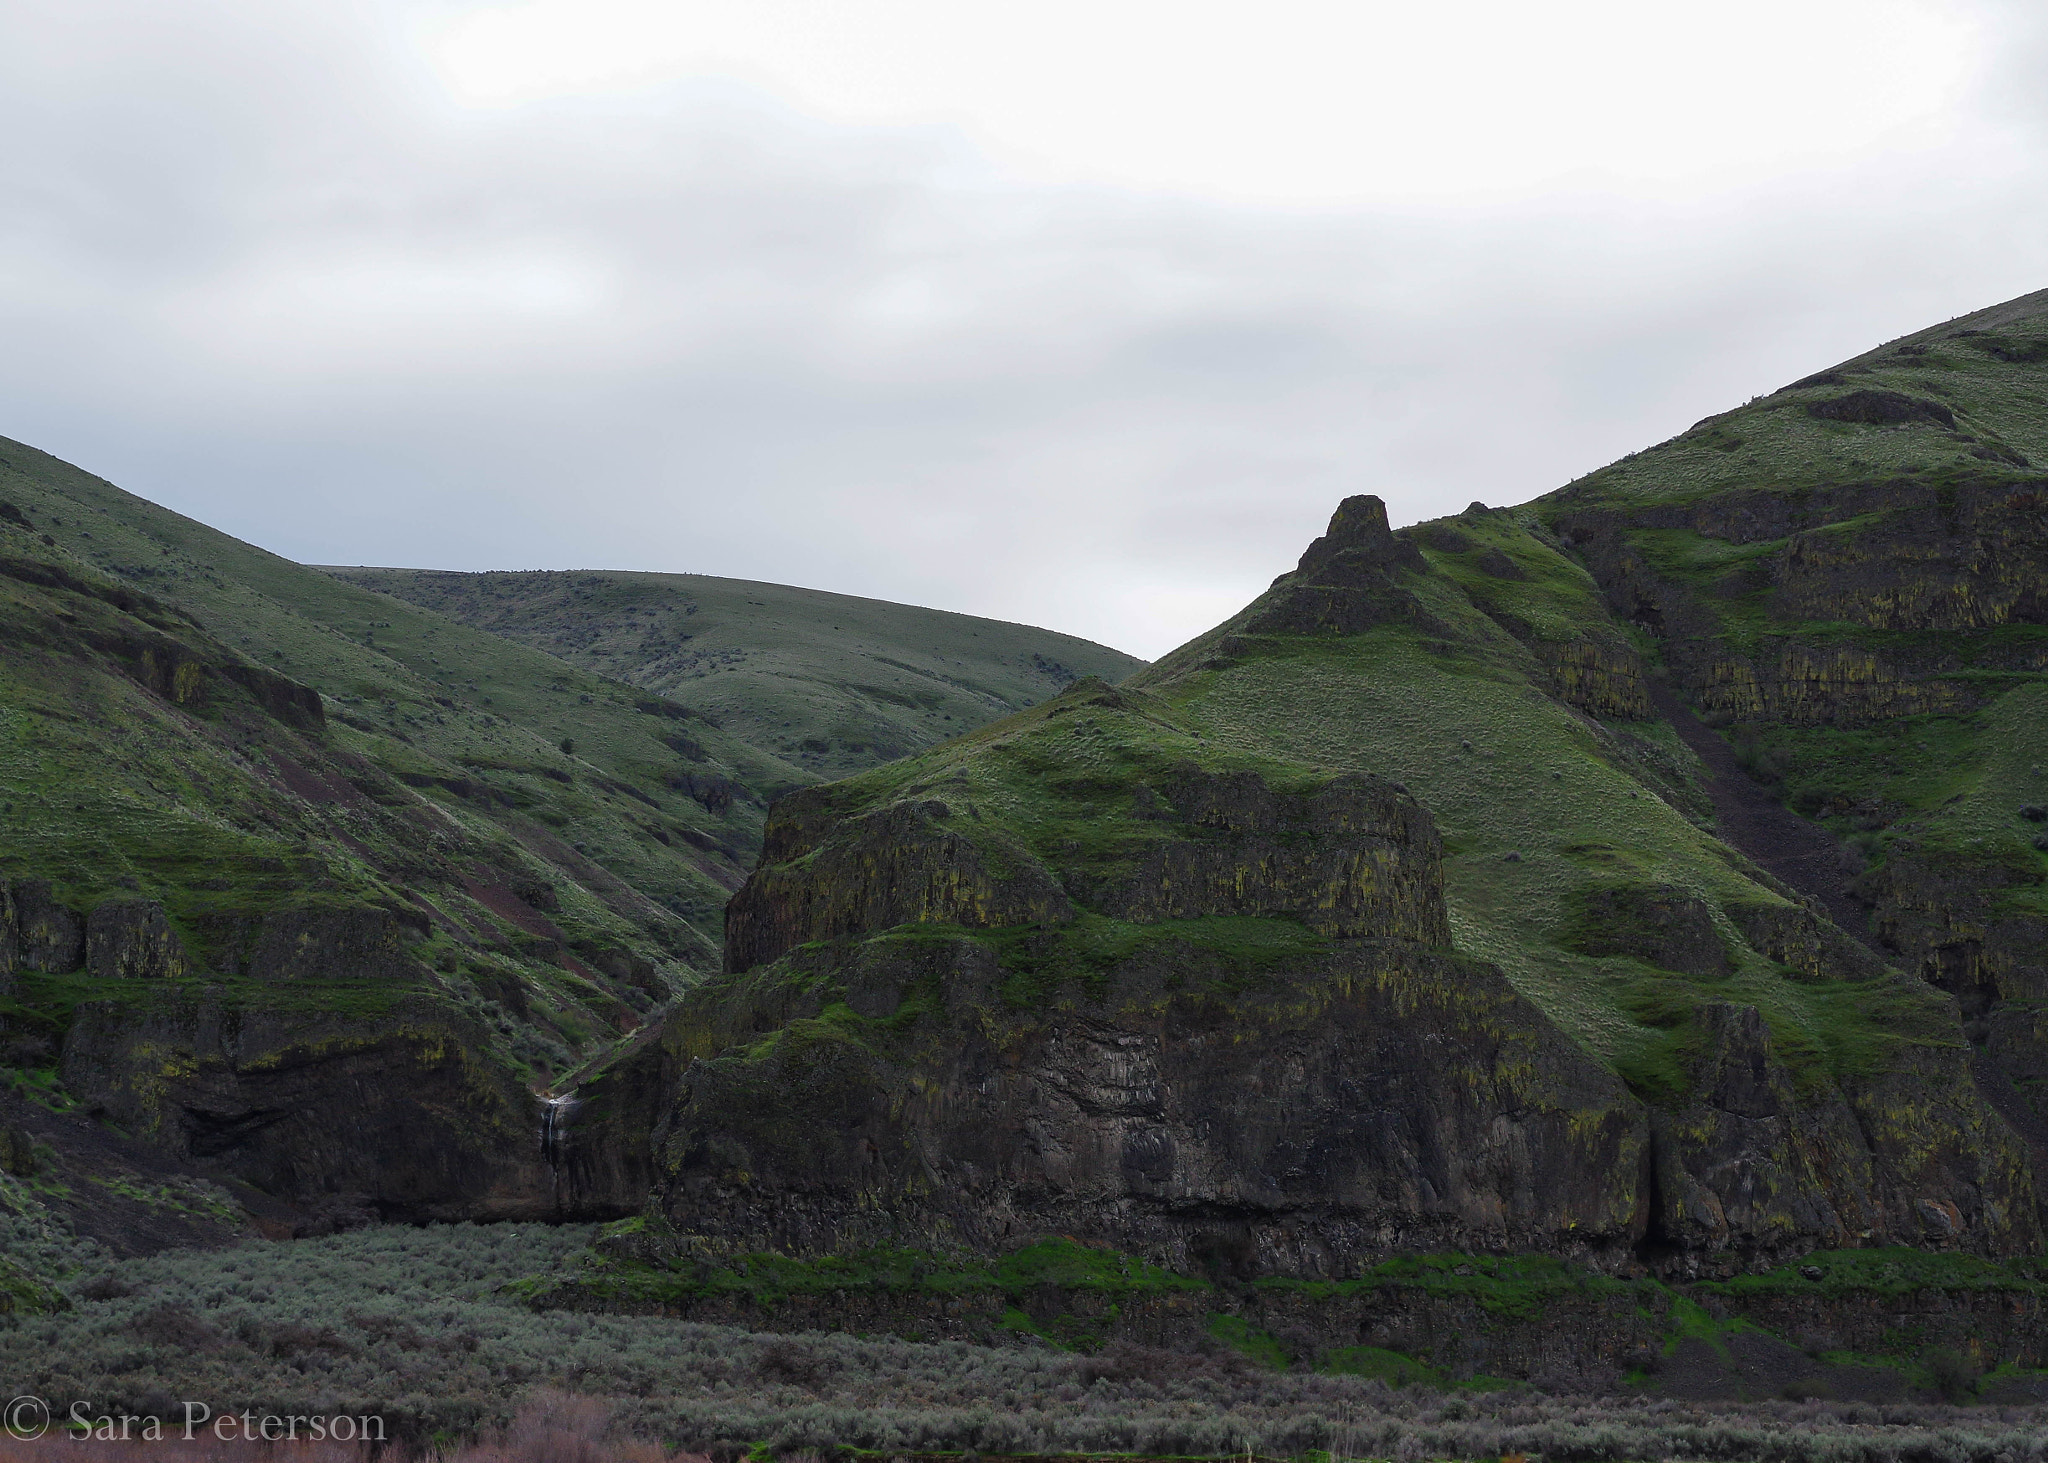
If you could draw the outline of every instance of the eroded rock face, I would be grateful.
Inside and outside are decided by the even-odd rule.
[[[1722,492],[1692,501],[1561,510],[1554,519],[1620,612],[1657,637],[1677,681],[1704,713],[1756,726],[1861,729],[1928,714],[1967,715],[2048,668],[2048,641],[2027,629],[2048,623],[2048,488],[2006,476],[1958,474],[1940,482],[1884,481]],[[1833,934],[1782,923],[1783,916],[1731,910],[1755,948],[1815,979],[1886,960],[1955,997],[1986,1097],[2034,1144],[2036,1171],[2048,1185],[2048,1105],[2033,1097],[2032,1074],[2048,1060],[2030,1048],[2032,1022],[2005,1012],[2048,997],[2048,921],[2038,913],[2039,861],[2017,850],[1929,845],[1902,829],[1887,840],[1880,865],[1857,880],[1856,896],[1869,906],[1873,954]],[[1641,530],[1672,531],[1765,550],[1716,578],[1663,572],[1637,544]],[[1876,828],[1907,810],[1848,794],[1817,809]],[[1846,421],[1897,421],[1914,403],[1864,391],[1820,406],[1894,413],[1836,417]],[[1727,633],[1716,603],[1751,596],[1776,633]],[[1825,636],[1805,632],[1816,621],[1839,627]]]
[[[16,975],[20,961],[20,938],[16,922],[15,905],[12,886],[8,881],[0,881],[0,994],[12,994],[16,984]]]
[[[508,1069],[491,1059],[489,1034],[431,993],[396,917],[382,909],[301,909],[230,921],[215,933],[227,974],[256,983],[235,990],[191,978],[206,971],[153,900],[106,900],[79,921],[36,885],[25,901],[15,886],[16,941],[27,928],[38,959],[101,979],[146,982],[151,989],[78,1008],[59,1055],[61,1079],[88,1111],[204,1172],[239,1179],[294,1207],[314,1229],[378,1219],[545,1218],[556,1212],[533,1099]]]
[[[1288,917],[1322,934],[1341,938],[1381,934],[1437,946],[1450,943],[1441,887],[1441,841],[1433,822],[1419,805],[1387,780],[1356,774],[1333,779],[1309,795],[1280,795],[1254,772],[1211,774],[1189,766],[1162,780],[1154,815],[1183,836],[1158,839],[1131,878],[1094,891],[1090,904],[1113,917],[1148,923],[1218,914]]]
[[[208,1170],[230,1174],[332,1226],[378,1219],[545,1218],[553,1213],[532,1100],[507,1073],[476,1058],[488,1042],[443,1006],[403,1000],[378,1017],[357,1017],[244,1007],[228,1010],[203,993],[139,1011],[129,1004],[82,1007],[65,1042],[61,1070],[66,1086],[100,1117]]]
[[[259,918],[239,917],[222,921],[207,931],[221,972],[267,982],[330,978],[345,971],[348,979],[399,982],[414,978],[418,968],[407,947],[408,928],[388,910],[358,907],[277,911]]]
[[[57,973],[79,969],[84,953],[84,923],[77,913],[56,899],[48,882],[41,880],[17,880],[8,885],[12,909],[15,958],[20,969]]]
[[[1700,1012],[1704,1050],[1696,1071],[1696,1085],[1685,1107],[1655,1114],[1656,1177],[1651,1243],[1679,1251],[1687,1273],[1731,1273],[1739,1260],[1785,1257],[1814,1248],[1849,1248],[1881,1233],[1914,1243],[1924,1227],[1917,1196],[1903,1196],[1881,1180],[1878,1162],[1858,1123],[1865,1115],[1840,1091],[1801,1093],[1774,1049],[1769,1031],[1754,1006],[1712,1005]],[[1944,1213],[1954,1208],[1947,1196],[1955,1193],[1974,1206],[1983,1192],[1972,1173],[1939,1185]],[[2007,1215],[1971,1215],[1978,1230],[2008,1227]],[[1965,1232],[1961,1218],[1937,1238],[1948,1241]],[[2009,1164],[2013,1153],[1985,1155]]]
[[[1111,968],[1093,997],[1072,990],[1048,1001],[1019,991],[986,945],[961,939],[850,942],[713,986],[685,1001],[664,1039],[683,1064],[678,1098],[659,1132],[660,1204],[678,1228],[809,1251],[866,1243],[957,1244],[1000,1250],[1049,1231],[1110,1243],[1183,1268],[1306,1275],[1350,1274],[1365,1257],[1410,1249],[1533,1248],[1615,1262],[1626,1257],[1647,1164],[1647,1118],[1618,1082],[1574,1049],[1491,968],[1394,940],[1356,939],[1248,979],[1196,946],[1165,946]],[[861,1017],[818,1018],[836,1000]]]
[[[1732,904],[1723,907],[1754,950],[1812,980],[1866,980],[1878,977],[1884,965],[1867,946],[1848,936],[1842,929],[1803,905]]]
[[[1783,543],[1712,589],[1717,596],[1763,595],[1771,617],[1788,628],[1822,621],[1884,631],[1979,631],[2007,625],[2048,623],[2048,490],[1989,479],[1938,487],[1908,482],[1847,485],[1794,494],[1761,490],[1724,493],[1692,503],[1648,505],[1625,514],[1609,508],[1561,512],[1555,524],[1599,580],[1619,612],[1661,638],[1667,658],[1704,712],[1802,725],[1857,726],[1898,716],[1974,711],[1987,696],[1982,670],[2039,671],[2048,667],[2048,652],[2030,638],[1982,643],[1928,636],[1875,636],[1849,644],[1790,633],[1766,638],[1752,648],[1731,645],[1702,586],[1662,574],[1629,540],[1630,531],[1677,529],[1736,544]]]
[[[818,817],[819,794],[798,793],[777,806],[766,830],[761,867],[727,907],[726,968],[742,971],[807,940],[824,939],[906,923],[941,923],[986,927],[1071,920],[1074,911],[1063,890],[1037,862],[1019,850],[997,863],[973,840],[939,826],[953,811],[937,800],[891,806],[857,819],[828,824]]]
[[[1218,750],[1162,696],[1094,686],[1004,725],[996,737],[904,775],[806,791],[772,810],[764,862],[733,904],[725,976],[688,994],[660,1034],[598,1077],[566,1150],[571,1206],[609,1204],[643,1172],[669,1225],[727,1242],[815,1251],[878,1243],[1004,1248],[1057,1232],[1140,1252],[1172,1265],[1246,1274],[1345,1275],[1388,1253],[1437,1249],[1532,1250],[1678,1274],[1723,1273],[1826,1246],[1908,1242],[2008,1254],[2039,1244],[2027,1152],[1981,1100],[1941,1012],[1917,995],[1895,1051],[1836,1062],[1803,1050],[1795,1077],[1758,1009],[1735,1001],[1677,1006],[1679,1066],[1634,1094],[1489,965],[1452,956],[1436,824],[1398,783]],[[1756,959],[1732,933],[1808,982],[1884,982],[1873,955],[1760,873],[1756,903],[1723,911],[1691,885],[1595,880],[1569,906],[1563,948],[1697,983],[1753,977]],[[1418,553],[1372,500],[1350,500],[1292,576],[1188,657],[1194,673],[1221,673],[1277,636],[1348,633],[1420,612]],[[1580,701],[1635,707],[1649,696],[1635,652],[1614,647]],[[644,1151],[631,1142],[647,1082],[667,1090]]]
[[[1369,1255],[1438,1247],[1543,1249],[1625,1264],[1648,1176],[1648,1117],[1619,1081],[1574,1047],[1491,966],[1450,956],[1438,833],[1428,813],[1394,782],[1365,774],[1313,775],[1281,787],[1267,773],[1179,761],[1136,773],[1126,787],[1081,778],[1039,846],[929,797],[862,809],[828,788],[794,796],[772,812],[763,864],[732,906],[726,976],[688,995],[655,1042],[595,1080],[569,1140],[572,1205],[600,1205],[631,1172],[650,1170],[672,1224],[735,1241],[816,1250],[868,1243],[1011,1246],[1047,1231],[1087,1237],[1183,1266],[1245,1273],[1350,1274]],[[1080,689],[1046,716],[1049,746],[1091,745],[1090,705],[1134,709],[1105,688]],[[644,1160],[629,1145],[634,1095],[655,1081],[674,1092]],[[1398,552],[1380,515],[1350,544],[1309,560],[1336,566]],[[1093,841],[1064,837],[1074,815],[1095,819]]]
[[[1284,916],[1329,936],[1384,935],[1436,944],[1449,940],[1441,886],[1441,841],[1425,810],[1389,781],[1361,774],[1326,779],[1308,792],[1278,792],[1256,772],[1211,773],[1189,763],[1136,786],[1132,818],[1143,837],[1126,859],[1102,865],[1049,853],[1041,858],[1014,837],[932,798],[831,819],[828,789],[799,793],[777,804],[769,820],[762,864],[727,910],[727,969],[747,970],[807,941],[838,938],[908,924],[947,924],[978,928],[1066,924],[1083,908],[1141,924],[1211,915]]]
[[[1589,640],[1556,642],[1525,635],[1524,641],[1548,674],[1551,693],[1563,702],[1595,716],[1631,720],[1647,718],[1652,710],[1641,658],[1631,647]]]
[[[85,968],[89,974],[104,978],[162,978],[183,975],[187,969],[184,948],[159,902],[142,900],[107,901],[94,908],[87,917],[85,936]]]

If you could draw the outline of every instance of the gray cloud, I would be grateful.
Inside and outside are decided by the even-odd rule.
[[[1035,187],[1001,176],[945,128],[834,129],[736,85],[690,84],[625,97],[468,112],[449,103],[403,43],[404,9],[236,4],[79,4],[12,11],[0,40],[0,313],[8,332],[1,428],[181,510],[299,559],[460,567],[615,566],[760,577],[1031,620],[1155,655],[1233,609],[1289,563],[1342,493],[1382,492],[1400,521],[1529,497],[1719,409],[1908,329],[2041,285],[2043,134],[2011,70],[2040,55],[2038,30],[2015,9],[1984,11],[2015,43],[1951,138],[1807,176],[1672,200],[1587,193],[1423,209],[1262,209],[1109,189]]]

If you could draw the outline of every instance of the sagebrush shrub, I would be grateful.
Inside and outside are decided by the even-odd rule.
[[[253,1243],[221,1252],[176,1252],[115,1265],[90,1248],[71,1251],[75,1309],[53,1316],[0,1316],[0,1367],[17,1388],[64,1406],[84,1398],[98,1411],[160,1412],[189,1397],[221,1410],[380,1415],[400,1445],[423,1449],[438,1436],[469,1439],[462,1463],[653,1463],[680,1448],[696,1463],[736,1463],[758,1443],[786,1456],[850,1446],[893,1452],[1108,1453],[1292,1456],[1323,1449],[1343,1458],[1493,1458],[1520,1452],[1546,1459],[1651,1458],[1813,1463],[2048,1463],[2042,1409],[1793,1402],[1701,1404],[1627,1396],[1546,1396],[1529,1390],[1449,1395],[1357,1377],[1266,1370],[1220,1344],[1197,1355],[1119,1344],[1090,1357],[1029,1343],[1002,1349],[833,1334],[771,1335],[654,1317],[530,1311],[502,1292],[507,1281],[554,1268],[592,1239],[592,1226],[379,1227],[313,1240]],[[32,1455],[0,1449],[0,1462],[97,1458],[45,1440]],[[176,1453],[168,1443],[120,1457],[203,1463],[217,1455]],[[297,1463],[357,1463],[354,1454],[293,1451]]]

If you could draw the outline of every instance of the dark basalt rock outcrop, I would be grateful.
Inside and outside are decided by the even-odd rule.
[[[379,1218],[540,1218],[555,1213],[552,1183],[538,1144],[536,1103],[507,1068],[489,1059],[489,1034],[431,991],[426,974],[408,950],[408,928],[388,911],[366,908],[297,909],[216,922],[213,964],[195,956],[156,900],[106,899],[82,916],[54,898],[47,882],[0,882],[0,978],[29,970],[106,980],[119,998],[85,1001],[72,1013],[57,1056],[59,1077],[84,1110],[194,1173],[247,1185],[275,1202],[280,1224],[314,1230]]]
[[[1383,501],[1363,494],[1345,499],[1331,520],[1328,531],[1305,551],[1294,573],[1282,577],[1253,610],[1241,628],[1244,634],[1357,634],[1383,623],[1407,623],[1423,629],[1441,629],[1440,623],[1397,578],[1396,570],[1423,568],[1423,558],[1413,542],[1391,532]]]
[[[779,804],[765,831],[761,870],[734,897],[727,911],[727,968],[742,971],[804,941],[829,938],[911,922],[939,922],[981,927],[1070,920],[1075,912],[1057,883],[1031,860],[1011,869],[989,858],[975,842],[939,826],[952,810],[938,800],[890,807],[842,825],[826,823],[818,794],[799,793]]]
[[[186,966],[182,944],[159,902],[142,900],[112,900],[95,907],[86,920],[85,965],[88,974],[103,978],[166,978],[184,974]]]
[[[2035,628],[2048,623],[2048,485],[1958,470],[1937,481],[1900,479],[1784,490],[1734,490],[1676,503],[1580,506],[1561,494],[1554,522],[1576,547],[1618,611],[1657,637],[1676,684],[1706,715],[1753,726],[1861,730],[1932,714],[1967,716],[2048,668],[2048,645]],[[1870,933],[1875,956],[1822,931],[1744,926],[1755,947],[1810,975],[1868,966],[1881,955],[1956,998],[1986,1094],[2035,1147],[2037,1167],[2048,1162],[2048,1111],[2027,1096],[2031,1076],[2045,1061],[2033,1047],[2031,1016],[2006,1013],[2048,997],[2048,925],[2024,896],[2042,883],[2035,859],[2009,851],[1932,846],[1910,835],[1890,838],[1881,864],[1856,880],[1853,928]],[[1641,547],[1645,529],[1764,549],[1743,568],[1718,575],[1674,573]],[[1906,810],[1824,799],[1807,811],[1856,815],[1866,827],[1891,823]],[[1768,633],[1730,632],[1721,619],[1723,605],[1744,598],[1764,612]]]
[[[1943,1248],[1968,1233],[2026,1232],[2026,1169],[2024,1150],[1987,1110],[1933,1113],[1907,1096],[1914,1083],[1968,1082],[1962,1063],[1907,1055],[1898,1070],[1874,1081],[1844,1084],[1830,1091],[1800,1091],[1755,1007],[1720,1005],[1701,1012],[1702,1050],[1686,1106],[1656,1112],[1655,1245],[1674,1247],[1677,1269],[1692,1274],[1730,1250],[1767,1248],[1772,1233],[1799,1233],[1813,1248],[1849,1248],[1878,1239]],[[1959,1114],[1965,1131],[1953,1131]]]
[[[1988,478],[1935,485],[1910,481],[1833,486],[1797,493],[1734,491],[1682,504],[1650,504],[1632,510],[1559,504],[1555,526],[1591,569],[1619,613],[1657,637],[1678,681],[1706,714],[1800,725],[1858,726],[1910,715],[1974,711],[1997,686],[1984,672],[2034,673],[2048,668],[2048,653],[2034,639],[1986,635],[2002,626],[2048,623],[2048,487]],[[1670,529],[1737,544],[1779,544],[1735,574],[1707,583],[1661,571],[1631,538],[1634,531]],[[1723,633],[1719,598],[1759,597],[1781,631],[1744,646]],[[1951,631],[1819,639],[1800,631],[1816,621],[1885,632]]]
[[[56,899],[47,880],[0,881],[0,981],[11,981],[16,970],[63,972],[77,969],[84,957],[85,929],[82,917]]]
[[[1637,957],[1654,966],[1700,976],[1722,976],[1728,969],[1728,953],[1705,902],[1683,890],[1666,886],[1616,885],[1591,889],[1581,903],[1575,926],[1568,937],[1569,946],[1592,956],[1621,955]]]
[[[1364,775],[1340,776],[1304,796],[1279,795],[1256,773],[1211,774],[1189,765],[1161,781],[1161,814],[1177,819],[1184,836],[1158,840],[1139,860],[1136,872],[1126,881],[1091,892],[1093,905],[1108,916],[1144,923],[1216,915],[1288,917],[1331,937],[1390,935],[1436,946],[1450,943],[1440,884],[1441,841],[1426,811],[1388,781]]]
[[[434,1002],[401,999],[380,1015],[363,1017],[223,1005],[203,994],[146,1008],[99,1002],[82,1008],[66,1040],[61,1070],[65,1084],[97,1116],[208,1172],[230,1175],[297,1209],[312,1230],[379,1219],[545,1218],[552,1212],[532,1099],[505,1073],[477,1059],[486,1036]]]
[[[1870,980],[1882,974],[1883,964],[1867,946],[1849,936],[1837,925],[1800,905],[1730,904],[1723,909],[1755,950],[1811,980]]]
[[[1452,1249],[1564,1253],[1600,1266],[1708,1276],[1826,1246],[1901,1242],[2009,1250],[2033,1236],[2026,1153],[1990,1112],[1971,1105],[1966,1058],[1941,1046],[1903,1051],[1886,1074],[1814,1087],[1793,1077],[1754,1006],[1706,1007],[1689,1095],[1675,1107],[1647,1107],[1570,1042],[1491,967],[1444,950],[1440,892],[1419,899],[1426,941],[1361,930],[1255,968],[1202,940],[1201,910],[1154,918],[1156,944],[1059,981],[1069,930],[1008,931],[1008,946],[954,927],[905,924],[889,935],[821,939],[691,992],[659,1036],[602,1079],[571,1133],[571,1211],[615,1212],[640,1173],[654,1174],[657,1207],[673,1227],[727,1244],[814,1252],[878,1243],[1002,1250],[1049,1232],[1112,1245],[1179,1267],[1251,1275],[1343,1276],[1389,1253]],[[1638,926],[1670,965],[1726,964],[1704,910],[1675,898],[1642,910],[1622,900],[1607,912],[1617,927]],[[1789,906],[1757,922],[1814,964],[1809,978],[1842,978],[1856,957],[1834,948],[1811,913]],[[653,1085],[672,1092],[644,1155],[629,1142]],[[1434,831],[1414,808],[1415,866],[1433,870]],[[1267,800],[1238,779],[1209,779],[1241,809]],[[1417,929],[1414,909],[1383,914],[1385,922]],[[1206,875],[1181,887],[1191,898],[1215,886]]]
[[[1956,425],[1953,410],[1939,402],[1888,390],[1866,389],[1811,404],[1807,408],[1809,415],[1820,419],[1869,425],[1887,425],[1926,421],[1951,429]],[[1810,384],[1826,384],[1819,378],[1811,378]]]
[[[1584,1058],[1488,967],[1391,939],[1355,938],[1249,979],[1198,946],[1170,941],[1108,969],[1099,998],[1073,993],[1020,1005],[996,953],[971,937],[842,942],[794,964],[727,980],[685,1001],[666,1038],[689,1062],[658,1136],[659,1204],[677,1227],[734,1241],[814,1252],[874,1242],[1000,1250],[1042,1233],[1063,1233],[1146,1254],[1181,1268],[1240,1274],[1347,1275],[1369,1256],[1410,1249],[1540,1249],[1612,1263],[1625,1257],[1648,1151],[1645,1118],[1617,1081]]]
[[[286,909],[261,916],[227,916],[202,923],[214,967],[222,973],[266,983],[340,978],[398,985],[417,979],[418,966],[408,947],[411,940],[424,933],[424,918],[412,910],[409,919],[386,909],[359,907]]]
[[[1491,967],[1451,956],[1435,824],[1413,799],[1387,780],[1353,773],[1282,790],[1260,773],[1181,762],[1137,784],[1114,827],[1119,856],[1094,863],[1060,843],[1042,861],[1018,839],[923,799],[829,817],[833,789],[795,795],[774,809],[762,866],[734,903],[726,977],[689,993],[638,1062],[639,1083],[607,1073],[571,1133],[615,1132],[638,1084],[672,1082],[675,1099],[653,1125],[657,1203],[679,1229],[810,1252],[869,1242],[1001,1248],[1045,1231],[1083,1236],[1183,1266],[1245,1273],[1348,1274],[1367,1256],[1411,1248],[1546,1248],[1614,1264],[1627,1258],[1648,1166],[1647,1118],[1619,1082],[1575,1049]],[[577,1204],[594,1204],[643,1160],[603,1156],[612,1145],[571,1136]],[[1056,737],[1062,712],[1134,706],[1108,689],[1079,687],[1046,720]],[[1129,953],[1094,959],[1085,943],[1109,919]],[[1267,920],[1283,933],[1283,947],[1232,944]]]

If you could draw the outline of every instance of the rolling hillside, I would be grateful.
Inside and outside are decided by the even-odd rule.
[[[351,584],[376,590],[703,710],[729,734],[782,765],[790,782],[850,775],[1041,701],[1083,675],[1117,682],[1144,666],[1138,659],[1078,638],[1011,623],[787,586],[692,575],[605,572],[455,573],[416,570],[331,568],[327,571]]]
[[[2048,478],[2048,293],[1934,328],[1793,384],[1534,502],[1391,531],[1377,499],[1348,499],[1294,569],[1238,616],[1114,688],[1095,682],[907,759],[786,799],[771,817],[761,862],[728,911],[725,975],[690,992],[651,1046],[591,1082],[593,1143],[625,1090],[664,1090],[649,1225],[806,1253],[849,1234],[863,1242],[1001,1248],[1007,1236],[1055,1231],[1180,1268],[1322,1280],[1412,1250],[1537,1251],[1624,1271],[1729,1275],[1818,1250],[1889,1244],[2014,1256],[2040,1252],[2048,1145]]]

